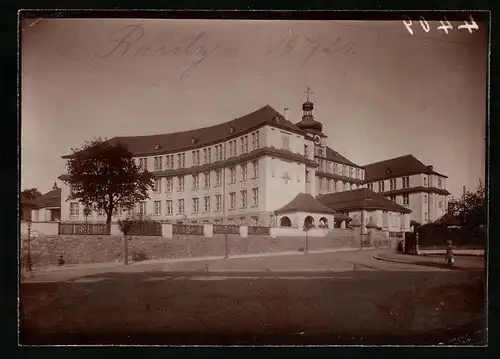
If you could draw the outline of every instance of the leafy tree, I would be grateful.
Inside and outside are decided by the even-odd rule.
[[[106,223],[110,224],[114,211],[120,206],[125,209],[130,209],[137,203],[149,198],[148,191],[153,188],[154,183],[152,174],[146,170],[142,171],[135,163],[132,154],[125,145],[120,143],[113,144],[99,138],[87,142],[79,149],[71,149],[73,153],[66,162],[68,178],[63,180],[72,188],[68,199],[78,200],[94,211],[104,210],[107,218]]]
[[[43,195],[41,193],[37,188],[29,188],[31,189],[26,189],[22,191],[22,195],[26,197],[27,199],[32,200]]]
[[[475,192],[466,191],[462,197],[457,199],[453,199],[449,201],[448,213],[455,217],[463,226],[472,227],[476,227],[482,225],[486,225],[487,216],[486,213],[486,204],[485,189],[481,181],[480,182],[478,187]]]

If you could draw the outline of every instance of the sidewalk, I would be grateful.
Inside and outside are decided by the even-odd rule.
[[[474,255],[470,256],[455,256],[455,263],[452,268],[447,265],[444,254],[429,254],[419,255],[403,254],[391,252],[387,252],[383,253],[377,253],[373,258],[383,261],[396,263],[418,265],[453,269],[472,270],[484,270],[485,264],[483,256]]]
[[[484,250],[480,249],[481,250],[467,249],[454,249],[453,251],[456,256],[484,256]],[[425,250],[419,250],[419,254],[422,255],[441,255],[445,254],[446,250],[444,249],[438,249],[430,250],[432,249],[427,250],[423,249]]]
[[[155,271],[174,272],[209,272],[213,273],[222,272],[302,272],[341,271],[352,270],[353,266],[350,262],[342,261],[338,257],[332,257],[335,253],[344,252],[355,252],[364,253],[371,258],[373,254],[387,249],[376,251],[372,248],[365,248],[361,251],[354,248],[335,249],[309,252],[307,255],[299,252],[285,252],[232,256],[228,258],[220,257],[209,257],[151,260],[139,262],[130,262],[127,266],[120,262],[85,264],[58,266],[39,268],[23,276],[23,282],[38,281],[62,281],[85,276],[106,273],[135,273]]]

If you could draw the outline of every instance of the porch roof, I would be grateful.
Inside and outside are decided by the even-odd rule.
[[[332,214],[336,212],[329,208],[316,199],[310,194],[300,193],[287,204],[274,212],[277,214],[296,212],[315,213],[328,214]]]

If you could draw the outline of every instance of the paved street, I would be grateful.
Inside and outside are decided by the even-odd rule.
[[[92,274],[80,273],[66,278],[60,275],[51,282],[26,282],[21,284],[21,343],[54,344],[380,344],[466,344],[482,342],[484,323],[484,272],[480,269],[483,257],[468,259],[477,263],[463,270],[449,270],[445,267],[388,262],[374,259],[375,251],[337,253],[162,264],[145,264],[118,269],[111,267]]]

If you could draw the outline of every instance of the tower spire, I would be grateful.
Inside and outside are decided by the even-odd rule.
[[[308,85],[305,91],[304,91],[306,94],[306,101],[309,102],[310,102],[310,95],[314,94],[313,93],[310,87]]]

